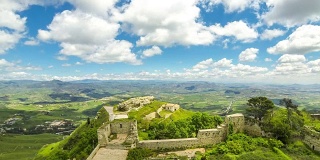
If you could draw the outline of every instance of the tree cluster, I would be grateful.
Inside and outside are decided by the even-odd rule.
[[[281,141],[274,139],[267,139],[259,137],[257,138],[253,138],[244,134],[240,133],[236,134],[233,134],[229,135],[226,141],[218,144],[219,145],[214,146],[212,150],[208,152],[209,155],[226,154],[230,153],[233,154],[238,155],[245,152],[255,151],[258,147],[273,148],[274,147],[279,148],[283,146],[283,144]]]
[[[203,129],[216,128],[216,126],[221,124],[223,122],[222,121],[221,117],[217,116],[212,116],[206,113],[202,113],[198,112],[193,115],[193,116],[189,118],[171,122],[169,123],[152,123],[147,131],[149,140],[150,139],[165,139],[182,138],[186,138],[195,137],[198,131],[198,130]]]
[[[286,109],[279,108],[275,108],[272,101],[265,97],[255,97],[248,100],[247,114],[257,119],[263,128],[263,130],[269,132],[273,133],[273,136],[278,139],[285,143],[288,143],[288,140],[293,136],[300,136],[302,128],[304,124],[304,120],[300,110],[298,110],[298,105],[294,104],[292,100],[287,98],[282,99],[279,104],[285,107]]]

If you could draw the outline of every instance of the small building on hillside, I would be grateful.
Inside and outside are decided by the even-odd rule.
[[[163,109],[168,110],[172,112],[179,110],[180,106],[177,104],[168,103],[166,104],[165,104],[161,106]]]

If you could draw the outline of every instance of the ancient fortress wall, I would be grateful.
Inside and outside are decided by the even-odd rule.
[[[199,140],[200,144],[205,145],[212,144],[216,144],[221,142],[224,141],[227,135],[227,126],[223,124],[224,125],[219,126],[215,129],[211,129],[199,130],[197,137]]]
[[[186,138],[182,139],[175,139],[157,140],[151,140],[139,141],[137,145],[137,147],[141,148],[145,148],[157,150],[171,148],[179,148],[192,147],[196,145],[197,147],[199,144],[199,142],[198,138]]]
[[[149,114],[144,117],[144,119],[149,120],[151,120],[155,118],[159,118],[160,116],[157,112],[153,112]]]
[[[155,149],[166,149],[183,148],[187,148],[219,143],[225,140],[232,125],[233,133],[243,132],[244,128],[244,118],[243,114],[234,114],[232,115],[228,115],[226,116],[224,124],[213,129],[207,129],[199,130],[196,138],[173,139],[159,140],[150,140],[140,141],[138,140],[137,121],[123,120],[115,120],[111,122],[105,124],[101,126],[98,130],[98,139],[100,146],[104,146],[108,145],[109,141],[108,137],[112,134],[128,134],[126,142],[134,144],[133,146],[144,148]],[[150,117],[157,116],[152,114]],[[158,114],[155,111],[154,114]]]
[[[126,142],[132,144],[131,147],[136,147],[152,149],[156,150],[167,149],[174,149],[185,148],[198,147],[208,145],[212,145],[217,144],[224,141],[232,128],[234,133],[237,133],[245,131],[251,133],[250,135],[260,136],[264,134],[264,133],[258,125],[254,123],[249,123],[245,124],[245,119],[243,114],[238,113],[231,115],[226,115],[224,124],[220,125],[213,129],[207,129],[199,130],[196,138],[171,139],[159,140],[149,140],[139,141],[138,138],[137,121],[123,120],[116,120],[102,125],[98,130],[98,139],[100,147],[107,146],[109,142],[108,141],[108,137],[112,134],[128,134]],[[320,152],[320,133],[317,132],[305,126],[305,138],[302,140],[312,149]],[[149,116],[153,117],[158,115],[153,115],[162,110],[160,110]]]
[[[225,124],[229,126],[230,125],[234,126],[233,127],[233,132],[235,133],[242,132],[244,131],[245,121],[243,114],[239,113],[235,113],[237,114],[227,115],[225,118]]]
[[[233,133],[243,132],[244,126],[244,116],[241,114],[236,114],[232,115],[228,115],[225,120],[225,124],[221,125],[214,129],[209,129],[199,130],[198,135],[197,133],[197,138],[172,139],[160,140],[150,140],[140,141],[137,143],[137,147],[143,148],[156,149],[166,149],[187,148],[200,146],[203,146],[211,144],[216,144],[221,142],[224,141],[228,133],[228,130],[229,124],[232,124],[234,129]],[[242,126],[237,126],[240,125]]]
[[[303,140],[304,143],[307,144],[310,148],[319,152],[320,152],[320,133],[313,130],[307,127],[304,127],[305,132],[305,136]]]
[[[108,142],[108,137],[110,136],[111,132],[111,128],[110,123],[106,123],[104,124],[97,130],[98,138],[98,144],[100,144],[102,146],[106,146]]]
[[[114,122],[110,123],[111,131],[112,134],[125,134],[130,133],[131,125],[134,122],[130,121],[112,121]]]
[[[161,108],[158,108],[157,113],[160,114],[160,113],[163,109],[163,107],[159,107]]]
[[[100,145],[101,146],[106,146],[109,142],[109,141],[108,137],[112,134],[127,134],[131,133],[132,128],[133,124],[134,126],[138,125],[136,123],[138,122],[134,121],[114,121],[111,123],[106,123],[101,126],[97,131],[98,137],[98,142]]]
[[[156,149],[168,149],[187,148],[200,146],[204,146],[210,144],[216,144],[222,142],[226,137],[226,132],[227,128],[226,125],[222,125],[215,129],[211,129],[199,130],[197,137],[198,138],[190,138],[176,139],[156,140],[150,140],[140,141],[138,142],[137,147],[143,148]]]
[[[310,116],[315,119],[316,119],[320,120],[320,114],[311,114]]]

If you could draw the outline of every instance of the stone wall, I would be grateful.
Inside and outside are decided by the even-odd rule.
[[[210,144],[216,144],[221,142],[225,140],[228,133],[229,124],[233,124],[234,133],[243,132],[244,128],[244,115],[240,114],[227,115],[225,119],[225,124],[223,124],[214,129],[207,129],[199,130],[196,138],[173,139],[159,140],[152,140],[138,141],[137,121],[123,120],[116,120],[107,124],[105,124],[98,129],[98,138],[100,146],[104,146],[108,144],[108,136],[111,134],[128,134],[128,138],[127,138],[126,142],[136,144],[136,147],[146,148],[153,149],[165,149],[186,148],[204,146]]]
[[[244,128],[244,118],[243,114],[235,114],[231,115],[227,115],[225,120],[225,124],[223,124],[214,129],[209,129],[199,130],[196,138],[173,139],[159,140],[151,140],[139,141],[137,145],[137,147],[153,149],[169,149],[182,148],[186,148],[204,146],[210,144],[216,144],[221,142],[225,140],[228,133],[228,126],[230,123],[234,125],[234,133],[236,133],[243,132]]]
[[[149,114],[144,117],[145,120],[151,120],[155,118],[159,118],[160,116],[157,112],[153,112]]]
[[[130,110],[134,108],[138,108],[146,105],[151,103],[154,99],[154,97],[152,96],[144,96],[146,97],[141,97],[131,98],[128,100],[118,104],[118,110],[126,111]]]
[[[197,135],[198,140],[199,138],[200,143],[204,145],[211,144],[216,144],[221,142],[225,140],[227,131],[226,133],[227,128],[226,125],[221,125],[223,126],[219,126],[215,129],[209,129],[199,130],[198,134]]]
[[[310,114],[310,115],[312,118],[320,120],[320,114]]]
[[[99,143],[87,158],[86,160],[92,160],[93,158],[96,154],[100,148],[101,147]]]
[[[126,134],[130,133],[131,126],[132,126],[131,124],[135,122],[131,121],[112,121],[114,122],[110,123],[111,131],[112,134]]]
[[[313,130],[305,126],[304,128],[305,134],[303,141],[306,144],[312,149],[316,151],[320,152],[320,133]]]
[[[104,124],[97,130],[98,138],[98,144],[100,144],[102,146],[106,146],[108,143],[108,137],[110,136],[111,132],[111,128],[110,123],[106,123]]]
[[[236,114],[228,115],[225,117],[225,123],[228,127],[231,123],[233,126],[233,132],[235,133],[242,132],[244,131],[245,121],[243,114],[239,113]]]
[[[142,148],[154,149],[155,150],[173,148],[183,148],[197,146],[200,144],[198,139],[196,138],[187,138],[183,139],[174,139],[156,140],[151,140],[139,141],[137,145],[137,147]]]
[[[161,106],[160,108],[158,108],[157,112],[160,116],[160,113],[163,109]]]

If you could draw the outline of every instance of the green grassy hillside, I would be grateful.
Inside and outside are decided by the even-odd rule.
[[[89,121],[83,122],[70,136],[63,140],[59,142],[52,144],[47,145],[40,149],[40,150],[36,156],[35,160],[39,159],[40,160],[45,159],[49,160],[50,159],[54,160],[59,159],[74,159],[72,158],[81,159],[85,159],[92,151],[98,143],[97,132],[97,130],[103,123],[108,121],[109,119],[108,113],[106,112],[104,108],[99,109],[99,114],[97,118]]]
[[[1,135],[0,138],[0,159],[7,160],[14,160],[18,159],[23,160],[28,160],[33,159],[41,147],[46,144],[51,143],[62,140],[62,136],[53,134],[48,134],[26,135],[21,135],[9,134],[7,135]]]

